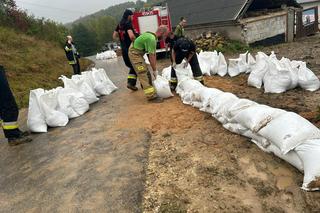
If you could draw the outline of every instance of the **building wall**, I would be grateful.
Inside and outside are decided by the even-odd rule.
[[[242,32],[243,39],[246,43],[250,44],[259,41],[270,38],[275,37],[279,35],[283,35],[283,33],[286,37],[287,29],[287,11],[283,11],[281,12],[273,13],[268,15],[256,17],[251,18],[243,19],[239,22],[241,23],[243,27]]]

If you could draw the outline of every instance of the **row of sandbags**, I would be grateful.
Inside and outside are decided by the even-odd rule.
[[[97,53],[96,58],[96,60],[104,60],[117,58],[117,56],[116,52],[112,50],[109,50],[101,53]]]
[[[247,99],[240,99],[233,94],[212,88],[207,88],[197,81],[192,79],[187,75],[188,71],[181,69],[177,69],[178,82],[177,92],[181,97],[183,103],[199,108],[200,110],[211,114],[228,130],[247,137],[261,149],[266,152],[271,153],[286,161],[304,173],[304,179],[302,189],[310,191],[320,190],[320,130],[304,118],[295,113],[259,104]]]
[[[47,132],[47,127],[62,127],[67,125],[70,119],[81,116],[89,110],[89,105],[99,100],[99,96],[109,95],[110,94],[117,89],[117,88],[109,78],[104,69],[96,69],[94,68],[90,71],[86,71],[79,75],[73,75],[71,79],[64,76],[60,77],[64,84],[64,88],[60,87],[51,90],[37,89],[30,91],[28,115],[27,124],[30,132],[41,133]]]

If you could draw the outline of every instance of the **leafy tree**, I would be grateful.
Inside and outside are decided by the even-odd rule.
[[[84,24],[80,23],[80,24],[75,25],[72,30],[72,34],[74,41],[76,44],[77,48],[81,55],[86,56],[88,56],[96,53],[97,45],[96,35],[94,31],[88,29]]]

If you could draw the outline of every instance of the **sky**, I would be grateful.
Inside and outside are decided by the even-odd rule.
[[[82,16],[88,15],[98,11],[102,9],[105,9],[112,5],[119,4],[130,0],[16,0],[17,6],[23,10],[27,10],[29,14],[33,14],[37,17],[41,17],[48,18],[57,22],[66,23],[71,22],[77,19]]]

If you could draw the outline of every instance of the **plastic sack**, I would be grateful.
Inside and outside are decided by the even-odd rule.
[[[202,51],[197,55],[199,63],[201,70],[204,75],[209,75],[210,77],[210,71],[213,58],[213,52],[202,52]]]
[[[204,89],[200,90],[200,92],[196,101],[199,101],[201,104],[200,110],[203,111],[207,112],[212,113],[210,109],[210,104],[211,100],[215,99],[217,96],[223,93],[222,91],[217,89],[211,88],[207,88],[205,87]]]
[[[251,71],[252,71],[254,66],[256,65],[256,61],[253,56],[249,53],[247,57],[248,57],[247,64],[248,64],[248,68],[246,72],[247,73],[251,73]]]
[[[163,69],[162,72],[162,77],[169,81],[171,80],[171,75],[172,67],[170,66],[168,67]]]
[[[96,58],[98,60],[103,60],[117,58],[117,56],[116,52],[112,50],[109,50],[101,53],[97,53]]]
[[[228,68],[226,60],[223,54],[224,53],[219,52],[218,63],[217,70],[217,74],[222,77],[226,75],[228,72]]]
[[[300,65],[298,73],[298,79],[299,85],[300,87],[309,91],[315,91],[319,89],[320,87],[320,82],[317,76],[309,69],[307,67],[305,62],[302,62]]]
[[[283,110],[277,109],[264,105],[253,105],[239,112],[236,116],[232,118],[230,122],[235,123],[240,123],[240,124],[254,132],[258,132],[259,130],[265,126],[274,119],[285,113],[285,111]]]
[[[96,97],[99,97],[100,95],[97,91],[97,86],[95,80],[94,80],[92,71],[84,71],[86,72],[82,72],[81,74],[84,80],[91,88],[95,93]]]
[[[230,119],[234,117],[243,110],[248,108],[249,107],[256,105],[258,104],[250,100],[246,99],[240,99],[236,101],[235,101],[233,105],[229,108],[227,113],[226,116]]]
[[[53,127],[61,127],[66,126],[69,120],[67,115],[61,112],[57,111],[58,106],[57,91],[56,89],[52,89],[54,90],[47,91],[43,94],[40,97],[40,108],[43,113],[45,117],[45,120],[48,126]]]
[[[317,139],[313,140],[308,140],[303,143],[295,148],[295,150],[303,162],[304,172],[304,179],[302,187],[302,189],[309,191],[313,191],[320,190],[320,139]]]
[[[240,59],[229,59],[228,73],[230,77],[234,77],[240,74],[239,63],[242,60]]]
[[[211,99],[210,106],[212,114],[216,114],[225,118],[227,117],[226,115],[228,111],[235,101],[239,100],[240,99],[233,94],[231,93],[221,93],[220,95],[216,96],[216,98],[212,100]]]
[[[248,129],[244,127],[240,124],[232,123],[227,123],[223,125],[224,128],[234,133],[242,135],[246,132],[248,131]]]
[[[153,82],[154,86],[157,92],[157,95],[162,98],[166,98],[173,97],[173,95],[170,88],[169,81],[161,76],[159,74],[154,82],[153,80]]]
[[[184,69],[183,65],[185,61],[181,62],[183,63],[177,65],[175,69],[178,82],[183,81],[185,79],[193,79],[193,74],[191,68],[191,66],[189,65],[185,68]]]
[[[270,68],[269,72],[266,73],[263,79],[265,93],[282,93],[286,91],[290,88],[292,84],[292,80],[291,75],[289,70],[285,69],[278,69],[274,67],[275,68]]]
[[[267,139],[278,147],[284,155],[293,149],[307,140],[320,138],[320,130],[307,120],[295,113],[291,112],[287,112],[274,119],[258,132],[259,134]]]
[[[35,89],[37,90],[32,90],[30,91],[29,102],[28,114],[27,123],[28,129],[32,132],[39,133],[43,133],[47,132],[47,125],[45,119],[45,115],[44,117],[43,113],[40,108],[40,97],[46,92],[42,89]]]
[[[248,85],[251,86],[255,87],[260,89],[262,87],[263,79],[265,75],[269,68],[268,67],[267,58],[263,55],[266,55],[262,53],[260,51],[256,57],[257,59],[256,65],[253,68],[249,76],[248,81]]]
[[[93,78],[95,82],[96,87],[95,88],[97,92],[101,95],[109,95],[117,89],[117,88],[113,83],[108,77],[106,74],[104,69],[98,69],[100,70],[95,69],[94,68],[92,72]]]
[[[248,130],[242,134],[244,136],[251,139],[251,141],[257,145],[260,149],[266,152],[270,152],[266,149],[270,146],[271,143],[266,139],[256,133],[255,133],[250,130]]]

